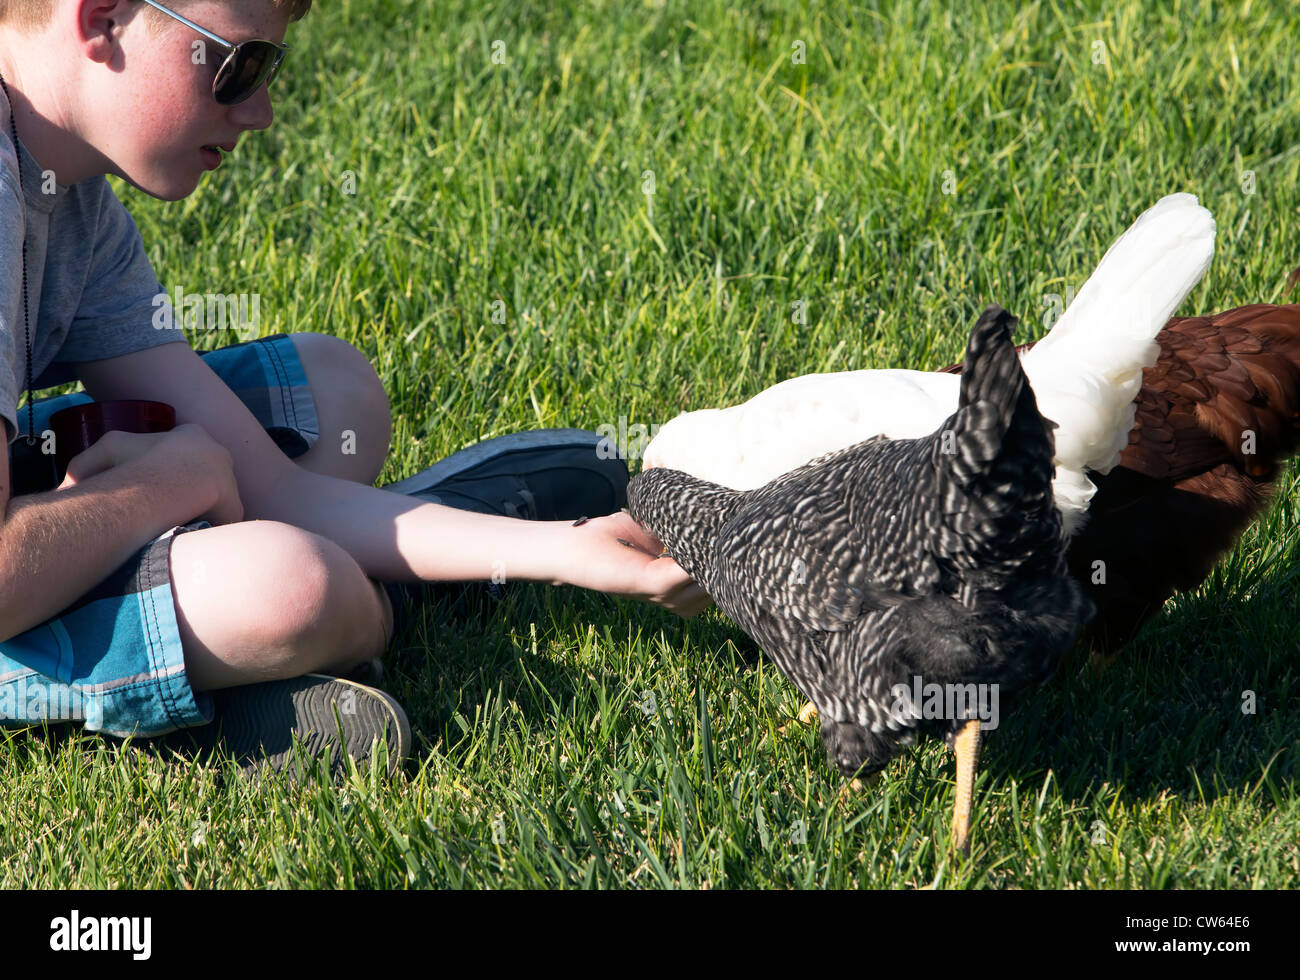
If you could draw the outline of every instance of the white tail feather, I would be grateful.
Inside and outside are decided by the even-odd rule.
[[[1215,221],[1192,194],[1171,194],[1143,213],[1114,244],[1048,335],[1023,357],[1023,363],[1043,414],[1061,425],[1057,432],[1057,467],[1106,473],[1117,463],[1133,423],[1134,401],[1140,388],[1143,369],[1154,364],[1159,350],[1153,339],[1205,272],[1214,254]]]

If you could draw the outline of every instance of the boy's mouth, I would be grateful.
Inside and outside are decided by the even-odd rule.
[[[204,159],[205,169],[212,170],[220,166],[222,161],[222,157],[220,149],[214,146],[208,145],[200,148]]]
[[[206,169],[215,169],[221,165],[223,151],[228,152],[234,150],[234,143],[229,144],[210,144],[206,145],[201,148],[205,163]]]

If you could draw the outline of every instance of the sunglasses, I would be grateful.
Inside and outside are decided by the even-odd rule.
[[[228,53],[218,69],[212,88],[213,97],[221,105],[232,106],[247,100],[265,83],[269,84],[277,72],[288,46],[261,39],[254,39],[232,44],[153,0],[143,0],[149,5],[179,21],[219,46]]]

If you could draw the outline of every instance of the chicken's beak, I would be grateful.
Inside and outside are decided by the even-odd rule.
[[[954,739],[954,750],[957,761],[957,778],[952,830],[955,847],[964,854],[969,852],[969,834],[973,792],[980,742],[980,720],[972,720],[965,724]]]

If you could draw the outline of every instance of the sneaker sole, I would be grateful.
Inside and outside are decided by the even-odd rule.
[[[212,692],[216,710],[212,724],[173,733],[150,742],[169,748],[219,749],[229,753],[244,770],[291,771],[299,749],[310,759],[319,759],[329,752],[331,773],[342,773],[344,754],[360,763],[368,760],[382,739],[387,745],[387,766],[390,776],[410,753],[413,736],[403,707],[385,692],[349,680],[318,674],[309,674],[298,678]]]

